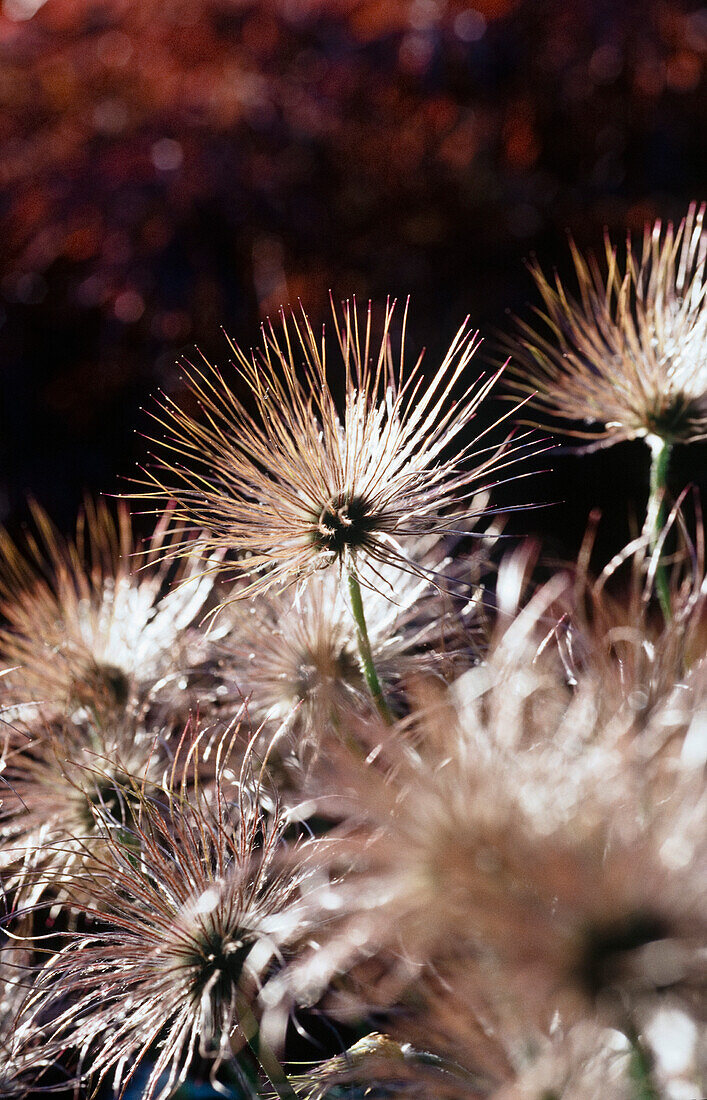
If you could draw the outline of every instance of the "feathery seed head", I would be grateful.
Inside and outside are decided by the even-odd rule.
[[[387,307],[379,350],[371,356],[372,329],[371,310],[362,322],[354,304],[345,303],[341,317],[333,311],[342,364],[333,370],[327,363],[327,341],[318,342],[306,316],[282,318],[280,333],[271,324],[263,329],[264,347],[252,360],[234,344],[236,378],[254,407],[253,415],[219,370],[206,365],[185,368],[188,387],[204,413],[199,422],[168,398],[155,418],[166,428],[162,465],[150,472],[146,496],[176,500],[179,518],[204,530],[200,540],[208,550],[225,549],[239,556],[234,565],[252,581],[239,594],[290,583],[332,563],[364,559],[377,566],[396,565],[419,572],[406,553],[405,541],[422,533],[452,531],[469,509],[468,498],[495,477],[527,443],[478,446],[487,429],[471,444],[460,440],[496,380],[480,378],[456,399],[454,392],[479,343],[465,322],[458,332],[441,366],[425,384],[419,360],[408,374],[404,364],[405,320],[403,324],[399,364],[394,362],[391,333],[394,304]],[[344,386],[344,412],[340,416],[335,397],[339,378]]]
[[[599,1027],[595,1022],[586,1021],[576,1025],[567,1032],[563,1030],[541,1045],[538,1055],[514,1080],[494,1094],[494,1100],[595,1100],[599,1097],[610,1097],[614,1100],[635,1100],[637,1094],[631,1071],[631,1050],[629,1042],[620,1031]]]
[[[678,528],[667,581],[672,615],[667,621],[658,620],[651,597],[655,583],[656,556],[645,535],[633,540],[616,554],[596,578],[589,573],[589,561],[596,528],[591,524],[565,592],[555,608],[558,620],[545,641],[555,643],[571,682],[594,677],[604,685],[606,715],[628,709],[633,713],[635,737],[643,728],[674,727],[673,746],[678,748],[685,730],[704,703],[707,648],[707,580],[702,536],[693,544],[679,515],[674,523],[675,511],[667,525],[668,529]]]
[[[513,356],[513,389],[532,396],[532,404],[549,417],[583,422],[588,426],[568,433],[604,445],[641,437],[658,437],[665,442],[689,442],[707,437],[707,230],[704,225],[705,206],[692,205],[676,232],[670,224],[665,231],[660,221],[646,228],[639,257],[628,240],[625,268],[622,272],[614,245],[606,239],[607,274],[603,276],[595,260],[586,261],[573,244],[573,257],[580,298],[570,296],[557,276],[552,286],[536,263],[530,269],[543,300],[544,311],[537,311],[545,330],[518,321],[518,335],[505,343]]]
[[[39,1021],[24,1009],[32,977],[31,954],[28,948],[16,942],[4,942],[0,948],[0,1096],[18,1098],[37,1094],[31,1090],[36,1085],[44,1070],[51,1066],[57,1051],[52,1051],[46,1043],[44,1031]]]
[[[44,713],[68,717],[85,710],[107,722],[120,721],[122,712],[135,711],[149,700],[155,689],[175,680],[187,662],[187,633],[208,598],[212,581],[201,557],[193,554],[177,568],[157,561],[168,556],[175,534],[169,532],[169,512],[161,517],[145,552],[136,548],[127,511],[120,505],[116,521],[103,503],[88,504],[79,519],[76,542],[63,540],[39,506],[33,509],[40,540],[29,539],[24,555],[12,545],[6,533],[0,532],[0,552],[3,568],[0,583],[0,612],[8,624],[0,630],[0,654],[5,664],[17,666],[6,679],[17,704],[32,701],[42,704]],[[139,551],[145,568],[133,576],[132,560]],[[173,584],[168,594],[163,591],[168,579]]]
[[[632,717],[628,709],[613,716],[601,697],[605,686],[593,676],[568,686],[560,668],[551,707],[533,707],[530,698],[536,691],[546,699],[552,664],[533,665],[524,653],[516,661],[472,669],[439,700],[431,697],[414,738],[395,730],[376,748],[375,767],[352,759],[339,784],[347,792],[356,824],[344,836],[340,859],[350,854],[352,869],[323,901],[340,918],[332,922],[318,953],[293,965],[291,979],[298,996],[318,996],[335,973],[349,972],[349,984],[340,976],[331,997],[335,1008],[347,1014],[373,1005],[406,1009],[392,1016],[392,1033],[482,1069],[503,1081],[519,1070],[529,1043],[543,1040],[557,1011],[566,1023],[586,1017],[599,1005],[613,1025],[615,1009],[654,996],[665,981],[688,989],[699,969],[697,945],[705,931],[700,899],[705,802],[697,767],[648,755],[631,741]],[[648,742],[672,736],[657,717]]]
[[[6,738],[3,778],[7,788],[0,811],[0,861],[6,889],[25,888],[25,903],[36,903],[41,896],[50,895],[63,899],[78,891],[83,872],[92,861],[105,855],[105,830],[131,828],[142,800],[158,785],[168,765],[159,739],[126,720],[105,731],[96,726],[59,723],[47,727],[41,736],[29,737],[13,732]]]

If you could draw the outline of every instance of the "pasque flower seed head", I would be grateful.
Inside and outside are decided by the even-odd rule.
[[[341,362],[330,369],[325,338],[319,343],[305,314],[282,318],[281,331],[265,325],[263,349],[251,359],[234,344],[236,379],[247,394],[242,401],[219,370],[207,364],[184,368],[190,392],[202,409],[198,419],[167,397],[156,419],[167,429],[160,466],[148,472],[148,496],[177,500],[177,514],[186,524],[200,527],[205,550],[225,549],[238,555],[237,567],[252,580],[238,591],[241,596],[292,582],[332,563],[354,564],[359,557],[379,565],[396,565],[420,572],[405,551],[405,540],[423,533],[452,531],[469,510],[468,498],[491,482],[523,444],[478,445],[488,428],[469,443],[460,440],[494,384],[495,377],[478,378],[455,401],[454,392],[478,345],[478,337],[463,323],[437,372],[424,381],[419,360],[408,373],[404,364],[405,323],[403,319],[399,362],[394,361],[391,336],[394,303],[387,306],[379,349],[371,355],[372,331],[371,311],[361,320],[354,304],[346,303],[340,316],[333,310]],[[340,416],[334,395],[337,378],[344,384],[344,412]]]

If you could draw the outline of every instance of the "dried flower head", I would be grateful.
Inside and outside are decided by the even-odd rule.
[[[5,788],[0,814],[0,862],[5,890],[23,890],[23,902],[30,906],[46,895],[62,899],[78,893],[83,870],[95,859],[105,857],[105,831],[132,828],[135,810],[171,769],[163,738],[126,719],[102,729],[98,724],[62,722],[47,726],[39,737],[12,728],[5,739],[3,780]]]
[[[177,569],[155,563],[167,553],[173,536],[169,531],[170,513],[163,514],[146,549],[140,550],[142,571],[130,572],[137,552],[126,507],[119,505],[116,521],[103,503],[87,504],[79,518],[76,542],[63,540],[40,507],[34,507],[34,518],[41,540],[29,539],[25,555],[16,548],[5,532],[0,533],[0,613],[7,624],[0,631],[0,660],[16,667],[8,678],[16,702],[39,701],[47,712],[66,716],[82,709],[109,718],[144,704],[152,692],[182,676],[186,659],[185,633],[206,603],[212,580],[199,555],[192,555]]]
[[[496,604],[484,650],[484,664],[473,673],[480,683],[508,672],[518,682],[521,667],[528,667],[527,711],[508,725],[534,731],[550,713],[560,719],[567,706],[567,689],[574,689],[574,696],[594,699],[596,725],[623,731],[627,740],[641,739],[641,750],[650,755],[649,736],[654,737],[653,750],[681,753],[684,740],[704,704],[707,673],[707,595],[701,513],[697,520],[698,538],[693,542],[676,505],[665,528],[675,539],[667,580],[671,616],[665,621],[653,602],[659,549],[652,551],[648,534],[632,539],[594,576],[590,568],[598,518],[593,515],[577,559],[556,570],[551,580],[533,589],[532,572],[538,553],[527,543],[504,557],[499,566],[495,595]],[[504,704],[502,693],[491,696]]]
[[[267,815],[260,809],[257,784],[244,762],[235,804],[230,804],[221,781],[227,775],[230,732],[219,745],[215,788],[207,799],[195,793],[188,802],[179,780],[165,791],[165,804],[143,800],[138,822],[128,831],[105,830],[106,859],[87,870],[93,902],[84,910],[99,923],[95,931],[70,935],[63,949],[46,964],[35,993],[36,1009],[48,1013],[60,1006],[51,1023],[53,1036],[80,1051],[86,1076],[102,1082],[112,1072],[114,1092],[122,1097],[148,1052],[155,1055],[143,1097],[166,1097],[186,1079],[192,1061],[199,1055],[212,1060],[213,1072],[257,1033],[257,1002],[264,975],[279,960],[282,949],[304,929],[299,892],[306,873],[304,852],[279,865],[285,821],[280,814]]]
[[[379,351],[371,358],[371,310],[363,322],[350,303],[334,319],[342,360],[336,375],[327,367],[325,339],[319,345],[307,317],[283,319],[280,335],[270,326],[264,330],[264,348],[252,361],[235,345],[237,380],[247,390],[254,416],[216,368],[189,366],[185,372],[192,398],[202,407],[200,422],[167,398],[160,419],[167,432],[161,467],[149,473],[148,495],[176,500],[178,517],[206,532],[199,540],[207,550],[224,549],[238,553],[237,567],[252,580],[240,595],[286,583],[329,565],[363,558],[376,565],[396,565],[420,572],[405,552],[403,541],[427,532],[453,530],[469,507],[464,502],[487,485],[525,444],[479,447],[485,429],[470,444],[459,441],[496,380],[481,377],[455,400],[453,394],[476,349],[478,340],[463,323],[440,367],[425,385],[419,361],[407,375],[404,363],[405,323],[402,330],[399,364],[394,363],[390,331],[394,306],[387,306]],[[345,412],[340,418],[334,397],[339,378],[344,388]],[[473,460],[471,471],[463,468],[466,460]]]
[[[551,417],[584,422],[588,427],[573,429],[570,434],[605,445],[628,439],[656,436],[667,442],[689,442],[707,437],[707,304],[705,207],[692,205],[677,231],[658,222],[645,230],[641,255],[635,255],[629,238],[623,273],[614,246],[606,239],[607,275],[603,275],[595,259],[585,260],[573,244],[572,251],[580,298],[570,296],[558,276],[552,286],[536,264],[530,268],[545,308],[537,311],[545,331],[519,321],[519,335],[507,345],[514,355],[514,390],[533,394],[533,405]]]
[[[476,1100],[486,1092],[481,1090],[481,1081],[454,1064],[417,1049],[406,1043],[400,1044],[386,1035],[374,1032],[366,1036],[341,1054],[326,1060],[311,1070],[289,1079],[301,1100],[391,1100],[398,1096],[413,1100]]]
[[[622,1032],[611,1029],[603,1029],[588,1021],[576,1025],[565,1034],[561,1032],[546,1043],[538,1057],[513,1081],[494,1094],[494,1100],[596,1100],[600,1097],[610,1097],[614,1100],[633,1100],[642,1093],[637,1091],[637,1083],[631,1071],[631,1046]]]

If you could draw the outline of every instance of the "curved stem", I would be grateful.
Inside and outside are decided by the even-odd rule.
[[[668,468],[673,444],[656,435],[649,435],[646,439],[651,451],[650,488],[646,517],[646,527],[650,541],[651,551],[654,551],[664,527],[666,518],[666,509],[665,500]],[[666,623],[672,616],[669,582],[665,566],[658,563],[655,575],[656,591]]]
[[[392,724],[393,718],[387,703],[376,671],[366,625],[360,584],[353,564],[348,565],[348,586],[351,608],[356,627],[358,648],[364,677],[380,715],[387,724]]]

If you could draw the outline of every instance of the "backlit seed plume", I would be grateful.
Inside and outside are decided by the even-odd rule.
[[[31,1089],[41,1075],[53,1062],[52,1052],[46,1044],[43,1027],[23,1009],[32,982],[31,952],[17,942],[7,941],[0,948],[0,1095],[5,1098],[20,1098],[29,1094],[36,1095]]]
[[[79,519],[76,541],[65,541],[39,507],[33,509],[39,540],[30,539],[24,552],[15,547],[6,532],[0,532],[0,612],[6,623],[0,631],[0,661],[13,668],[6,689],[17,703],[40,702],[46,713],[71,714],[81,709],[107,716],[140,707],[157,690],[171,684],[182,674],[187,657],[187,632],[206,602],[213,583],[202,558],[194,554],[176,568],[162,561],[171,544],[168,512],[162,516],[146,549],[136,546],[127,509],[119,504],[116,520],[103,503],[88,504]],[[164,588],[169,580],[171,588],[165,595]]]
[[[592,1020],[583,1021],[566,1031],[559,1026],[530,1066],[511,1083],[494,1094],[493,1100],[597,1100],[609,1097],[613,1100],[659,1100],[699,1097],[704,1094],[704,1056],[700,1068],[700,1039],[704,1042],[697,1020],[674,1005],[668,991],[652,1009],[640,1029],[641,1048],[633,1047],[624,1034],[614,1029],[600,1027]]]
[[[576,1025],[563,1035],[562,1030],[543,1046],[540,1055],[513,1082],[494,1093],[493,1100],[597,1100],[604,1097],[614,1100],[636,1100],[637,1096],[649,1096],[658,1094],[637,1091],[635,1077],[631,1071],[631,1050],[629,1042],[621,1032],[596,1025],[587,1021]]]
[[[111,722],[105,729],[92,722],[77,724],[68,721],[47,726],[40,735],[31,736],[12,728],[5,737],[2,805],[0,809],[0,870],[5,891],[21,891],[24,905],[32,905],[45,896],[62,899],[78,893],[78,881],[89,882],[81,873],[95,859],[105,857],[105,831],[132,827],[135,810],[172,768],[162,740],[156,732],[147,733],[136,722]]]
[[[619,727],[624,723],[627,737],[637,738],[650,729],[657,733],[656,748],[680,751],[680,742],[704,702],[707,677],[707,583],[702,533],[693,541],[676,507],[666,526],[675,539],[667,581],[672,615],[664,622],[651,598],[654,591],[657,556],[644,534],[624,545],[595,577],[590,573],[598,519],[593,515],[576,562],[569,563],[533,591],[531,579],[538,552],[525,543],[500,561],[495,593],[496,607],[485,651],[485,664],[475,675],[490,680],[505,669],[518,678],[517,662],[525,654],[534,689],[527,694],[529,707],[561,713],[566,704],[565,692],[570,685],[588,698],[589,686],[594,684],[598,719]],[[538,722],[533,712],[525,715],[526,726],[532,730]],[[697,528],[701,533],[702,517],[698,513]],[[543,676],[546,686],[542,693],[538,690]],[[667,730],[673,730],[673,748]]]
[[[406,553],[405,540],[423,533],[453,531],[470,512],[470,496],[496,481],[501,471],[528,442],[489,448],[482,441],[488,428],[469,443],[463,437],[496,379],[479,377],[456,400],[455,392],[479,343],[464,322],[438,370],[425,382],[419,360],[409,373],[404,364],[405,323],[403,319],[399,360],[395,360],[390,337],[394,306],[387,307],[379,350],[372,351],[371,311],[361,320],[354,305],[345,303],[342,317],[333,312],[341,359],[333,368],[327,362],[326,341],[318,342],[306,316],[285,318],[279,333],[271,324],[263,330],[264,347],[251,359],[234,345],[235,369],[232,380],[208,364],[184,368],[190,392],[202,410],[198,420],[167,397],[157,418],[165,428],[160,465],[149,472],[147,496],[177,500],[177,517],[205,532],[199,539],[208,552],[218,549],[237,552],[236,566],[252,580],[240,594],[286,583],[336,562],[365,559],[378,565],[398,565],[419,572]],[[344,413],[339,416],[335,394],[340,387],[344,394]],[[243,402],[232,386],[246,392]]]
[[[545,307],[537,310],[540,327],[518,321],[519,334],[505,345],[513,357],[514,389],[531,397],[542,418],[580,421],[587,427],[568,429],[571,434],[602,445],[653,435],[666,442],[689,442],[707,437],[707,231],[704,225],[705,207],[692,205],[677,230],[658,222],[645,230],[641,254],[635,253],[629,238],[623,271],[615,246],[606,237],[606,275],[593,258],[587,260],[571,245],[580,297],[574,298],[556,275],[553,286],[536,263],[530,268]]]
[[[299,891],[306,876],[306,843],[281,863],[285,822],[280,814],[260,811],[258,786],[246,760],[240,773],[235,803],[230,802],[220,780],[229,776],[228,756],[232,730],[216,748],[216,785],[207,797],[194,793],[188,802],[178,777],[167,790],[164,805],[146,799],[140,806],[139,822],[126,831],[105,830],[106,855],[102,865],[92,865],[88,915],[96,919],[95,931],[71,933],[59,953],[49,960],[35,988],[35,1008],[50,1015],[53,1037],[81,1052],[85,1072],[94,1084],[110,1079],[116,1095],[123,1096],[146,1056],[151,1055],[151,1068],[141,1097],[168,1097],[185,1079],[195,1057],[211,1059],[214,1072],[257,1033],[258,997],[266,974],[279,963],[283,951],[304,929]]]

